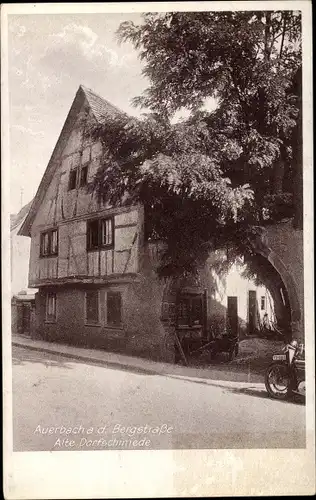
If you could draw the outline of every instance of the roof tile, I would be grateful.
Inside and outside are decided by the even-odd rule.
[[[125,115],[125,113],[105,99],[98,95],[90,89],[87,88],[82,85],[80,86],[83,91],[85,95],[89,105],[95,117],[100,123],[104,123],[108,118],[112,118],[119,115]]]

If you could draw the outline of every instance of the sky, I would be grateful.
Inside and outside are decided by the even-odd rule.
[[[141,111],[131,106],[131,99],[142,92],[146,88],[148,83],[141,75],[141,64],[132,45],[128,43],[120,45],[115,33],[121,22],[128,19],[137,22],[141,20],[140,14],[99,14],[70,15],[60,14],[10,15],[8,26],[9,91],[11,180],[10,209],[11,213],[15,213],[33,198],[47,165],[73,100],[80,84],[87,86],[129,114],[139,115]]]
[[[149,83],[142,75],[142,65],[132,44],[128,43],[120,44],[115,33],[122,21],[131,20],[138,24],[142,19],[140,13],[119,14],[115,13],[98,13],[94,14],[29,14],[8,16],[9,106],[11,179],[10,186],[10,213],[16,213],[34,197],[80,83],[94,91],[124,111],[132,115],[139,116],[143,111],[131,105],[132,98],[142,93]],[[188,110],[182,109],[174,116],[174,122],[188,115]],[[214,109],[216,103],[211,100],[205,104],[206,109]]]

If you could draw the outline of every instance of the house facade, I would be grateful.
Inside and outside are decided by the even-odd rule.
[[[104,152],[101,143],[85,132],[93,125],[106,124],[108,117],[121,112],[105,100],[80,85],[31,207],[18,233],[31,238],[29,273],[29,287],[38,289],[36,296],[36,325],[31,335],[51,341],[71,342],[76,345],[85,345],[168,361],[174,359],[174,334],[175,323],[185,336],[186,331],[206,334],[211,324],[213,312],[220,306],[222,318],[231,313],[235,320],[239,314],[234,299],[229,302],[227,296],[223,302],[216,296],[216,278],[212,272],[212,258],[200,271],[196,282],[159,281],[155,270],[159,262],[161,246],[144,240],[144,211],[142,205],[113,207],[86,188],[100,166]]]
[[[32,201],[21,208],[21,210],[16,214],[10,216],[10,254],[11,276],[11,297],[24,290],[31,293],[35,292],[32,290],[28,290],[28,279],[29,267],[30,249],[31,243],[30,238],[19,235],[19,231],[27,215],[32,203]]]
[[[270,291],[264,284],[258,284],[256,281],[245,276],[246,265],[241,263],[234,263],[222,282],[214,272],[214,278],[217,284],[216,290],[213,295],[213,313],[223,314],[224,308],[231,304],[236,308],[240,335],[249,335],[262,332],[264,335],[267,328],[272,329],[277,322],[274,301]]]
[[[11,277],[11,330],[13,334],[19,334],[30,335],[31,330],[34,329],[35,309],[35,296],[36,290],[28,288],[29,258],[30,260],[30,247],[31,243],[30,238],[19,235],[19,231],[27,215],[32,203],[32,201],[27,204],[16,214],[10,216],[10,255]]]
[[[87,185],[96,173],[102,159],[102,144],[92,139],[84,132],[92,125],[104,122],[109,115],[120,112],[115,107],[89,90],[80,86],[29,212],[18,234],[31,237],[31,245],[29,269],[29,287],[39,288],[36,297],[36,326],[33,336],[49,340],[69,341],[78,345],[87,345],[128,352],[160,358],[162,346],[160,331],[161,284],[156,280],[152,266],[146,271],[150,251],[143,249],[143,235],[144,215],[142,206],[112,207],[97,198],[95,193],[88,193]]]

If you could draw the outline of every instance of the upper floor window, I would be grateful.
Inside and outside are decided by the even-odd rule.
[[[88,174],[88,165],[83,165],[85,166],[79,166],[70,170],[69,175],[69,177],[68,190],[72,190],[77,188],[77,186],[79,187],[83,187],[87,184]]]
[[[88,250],[100,248],[104,247],[109,248],[113,248],[114,242],[114,227],[113,218],[105,218],[101,219],[96,219],[87,221],[87,246]]]
[[[40,234],[40,255],[43,256],[50,256],[57,255],[58,253],[58,233],[57,229],[53,229],[53,230],[46,231]]]
[[[71,169],[69,175],[69,179],[68,190],[72,190],[76,188],[77,180],[77,169]]]
[[[87,184],[88,166],[89,165],[86,165],[81,168],[80,177],[80,187],[82,187],[86,185]]]

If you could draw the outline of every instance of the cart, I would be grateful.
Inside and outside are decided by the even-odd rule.
[[[219,353],[226,353],[228,361],[238,354],[238,336],[231,333],[235,330],[230,329],[219,337],[207,327],[207,294],[205,289],[203,293],[199,288],[187,286],[177,293],[175,305],[172,309],[172,315],[166,315],[166,321],[169,317],[169,324],[174,326],[174,339],[176,355],[176,362],[181,361],[187,366],[191,360],[205,354],[205,352],[210,361]]]
[[[202,331],[198,337],[197,331],[191,330],[184,333],[183,330],[175,330],[176,346],[176,351],[177,355],[175,359],[183,361],[187,366],[191,360],[199,358],[202,354],[207,355],[211,362],[219,353],[226,353],[228,361],[232,361],[234,357],[238,355],[239,346],[238,343],[239,341],[238,336],[234,336],[227,334],[223,334],[221,337],[208,339],[204,336]]]

